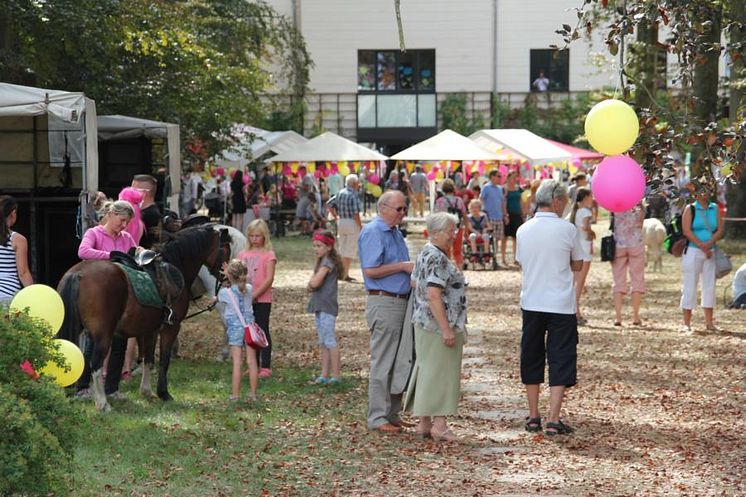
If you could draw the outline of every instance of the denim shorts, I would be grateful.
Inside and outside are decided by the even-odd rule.
[[[244,328],[239,324],[238,326],[232,325],[227,326],[226,328],[228,343],[228,345],[233,346],[244,346]]]
[[[316,326],[319,340],[318,342],[320,347],[331,349],[337,347],[335,328],[336,324],[336,316],[322,312],[316,312],[315,314]]]

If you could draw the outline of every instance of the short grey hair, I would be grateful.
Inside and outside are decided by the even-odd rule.
[[[438,232],[447,231],[449,224],[455,229],[459,221],[456,215],[446,212],[434,212],[427,216],[426,221],[426,227],[430,236]]]
[[[349,173],[345,178],[345,186],[350,187],[360,182],[358,175],[354,173]]]
[[[556,180],[552,179],[542,181],[536,193],[536,203],[537,207],[550,207],[553,200],[567,197],[568,193],[567,188]]]
[[[402,199],[406,199],[402,192],[398,190],[388,190],[381,195],[377,203],[377,207],[380,212],[381,205],[387,205],[392,198],[396,196],[401,196]]]

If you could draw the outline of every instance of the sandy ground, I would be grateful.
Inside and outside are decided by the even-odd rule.
[[[563,418],[578,429],[574,436],[549,438],[524,432],[522,423],[527,411],[518,372],[521,314],[519,306],[520,271],[516,268],[494,271],[467,271],[471,337],[464,354],[462,411],[451,423],[462,441],[452,446],[418,441],[408,434],[394,439],[367,433],[364,427],[368,354],[368,336],[364,321],[365,294],[360,283],[340,283],[340,315],[337,326],[344,364],[344,377],[360,379],[360,386],[348,394],[359,396],[360,410],[341,422],[340,459],[361,467],[357,476],[334,483],[337,495],[558,495],[589,496],[658,495],[727,496],[746,495],[746,421],[743,417],[746,364],[742,346],[746,337],[745,313],[722,309],[722,295],[732,277],[719,280],[716,322],[725,331],[705,334],[701,311],[695,311],[694,334],[680,334],[680,261],[666,254],[662,273],[646,273],[648,291],[642,306],[643,327],[632,326],[628,307],[624,327],[614,327],[610,265],[594,260],[582,304],[590,323],[580,329],[579,358],[579,384],[568,392]],[[305,313],[307,298],[304,287],[311,273],[310,251],[288,253],[278,266],[272,316],[276,369],[286,364],[316,364],[316,334],[311,315]],[[184,324],[182,352],[183,357],[214,358],[220,350],[222,337],[213,314]],[[408,238],[413,256],[424,241],[416,232]],[[734,256],[734,267],[744,262],[744,254]],[[548,396],[542,392],[542,409],[546,411]],[[309,471],[299,464],[292,471]],[[275,241],[281,254],[283,240]],[[352,273],[361,279],[358,268]]]

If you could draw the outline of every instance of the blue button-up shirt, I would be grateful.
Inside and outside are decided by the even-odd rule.
[[[366,269],[373,268],[388,264],[409,261],[409,253],[404,238],[397,227],[390,227],[379,217],[377,217],[363,227],[358,239],[359,253],[361,268]],[[410,273],[402,271],[379,278],[368,278],[363,271],[365,290],[378,290],[398,294],[407,294],[410,290]]]
[[[480,195],[483,205],[483,210],[487,213],[488,217],[491,221],[502,221],[504,212],[503,205],[504,192],[501,186],[488,183],[482,189]]]

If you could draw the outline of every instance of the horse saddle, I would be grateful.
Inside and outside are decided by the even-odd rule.
[[[133,289],[136,299],[141,305],[160,308],[169,307],[177,300],[185,285],[182,273],[173,265],[162,260],[155,251],[145,250],[134,256],[120,251],[112,251],[109,259],[123,269]]]

